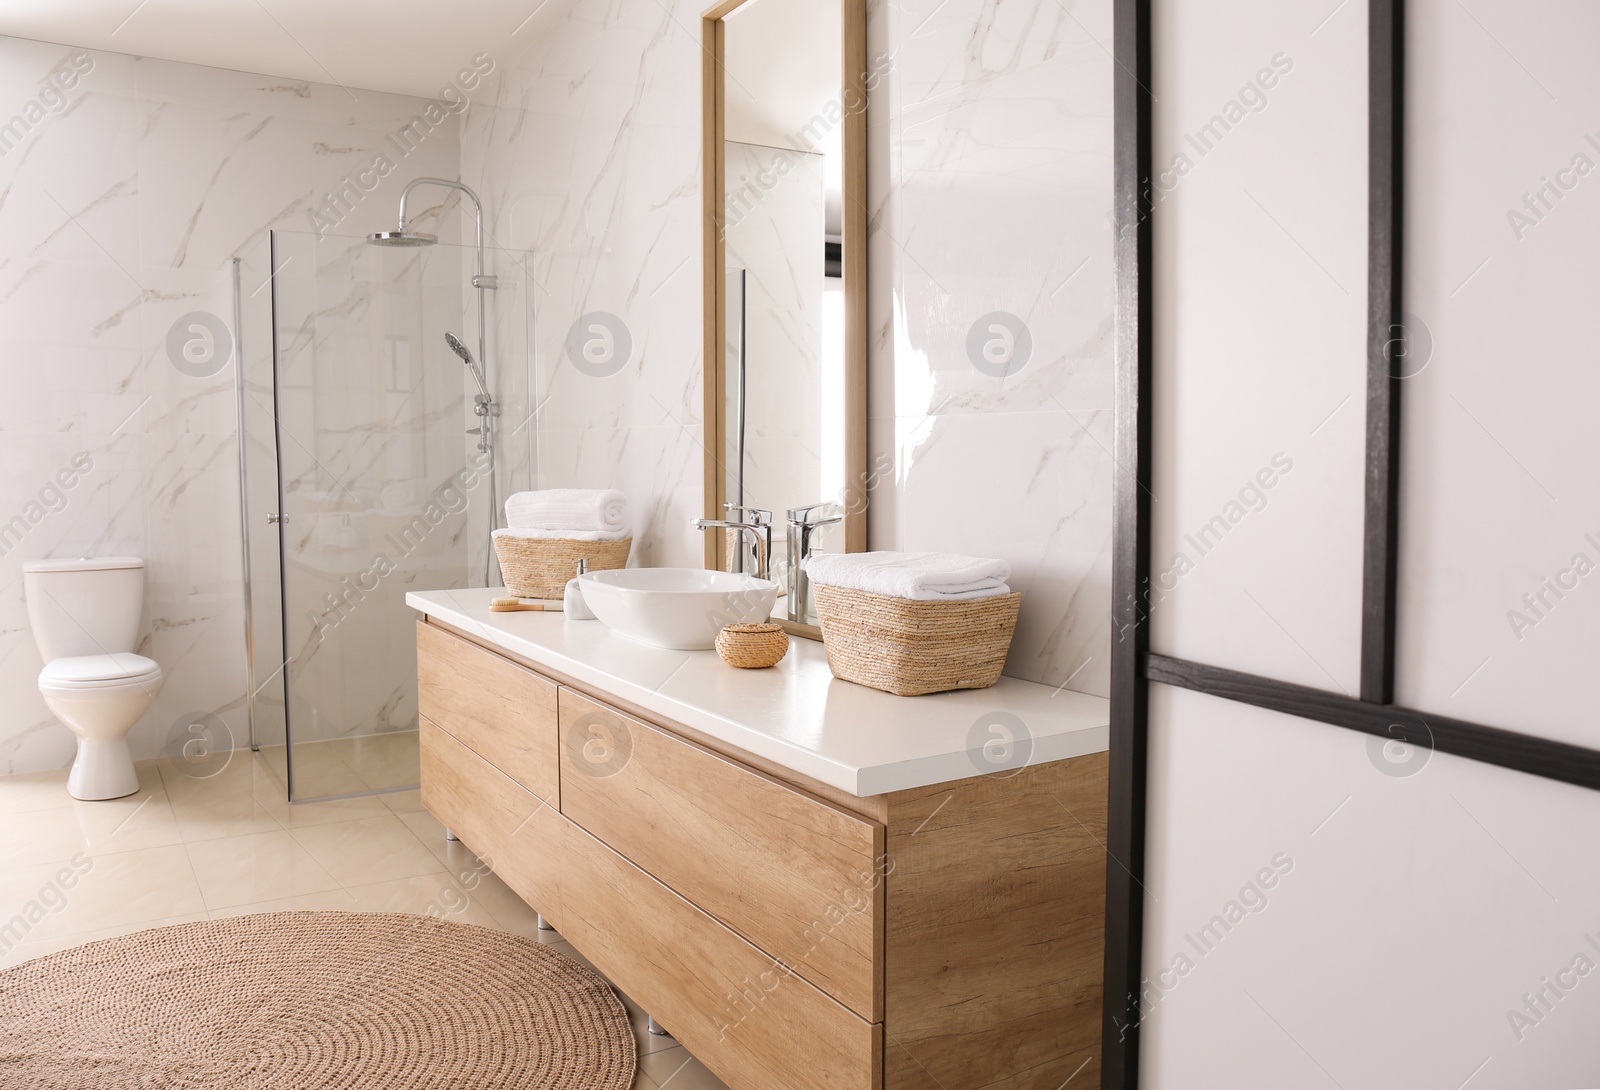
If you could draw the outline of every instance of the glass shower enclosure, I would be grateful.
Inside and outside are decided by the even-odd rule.
[[[245,531],[251,742],[293,803],[412,789],[418,782],[415,615],[403,602],[406,592],[498,584],[489,533],[499,513],[491,499],[525,487],[533,472],[533,427],[529,400],[530,288],[528,254],[490,249],[484,255],[494,288],[474,288],[475,248],[445,244],[396,249],[370,245],[365,238],[275,230],[240,257],[238,280],[239,365],[237,386]],[[486,375],[493,402],[493,447],[484,452],[475,378],[445,340],[453,332],[476,357],[479,291],[486,307]]]

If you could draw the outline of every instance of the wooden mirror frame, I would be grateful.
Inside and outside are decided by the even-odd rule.
[[[841,270],[843,279],[845,433],[844,552],[864,551],[867,546],[867,366],[868,345],[867,290],[867,33],[866,0],[835,0],[841,4],[842,85],[840,89],[842,166]],[[725,145],[725,17],[752,0],[721,0],[702,14],[702,66],[704,366],[703,385],[705,518],[721,518],[727,497],[727,473],[721,455],[726,448],[726,259],[722,243],[726,196]],[[721,569],[724,534],[705,532],[704,564],[708,569]],[[820,639],[818,627],[779,620],[790,633]],[[785,512],[773,511],[774,522],[784,519]]]

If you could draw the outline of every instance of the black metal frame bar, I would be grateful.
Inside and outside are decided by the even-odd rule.
[[[1150,564],[1151,399],[1149,393],[1152,359],[1152,221],[1150,0],[1117,0],[1115,11],[1114,125],[1116,310],[1112,641],[1110,738],[1102,1085],[1117,1088],[1137,1086],[1145,839],[1148,687],[1140,675],[1150,639],[1146,622]]]
[[[1165,684],[1387,739],[1395,739],[1542,778],[1600,790],[1600,751],[1394,705],[1400,430],[1405,336],[1403,301],[1404,0],[1369,0],[1369,217],[1366,458],[1359,699],[1150,652],[1147,624],[1151,575],[1152,335],[1152,76],[1150,0],[1115,0],[1115,69],[1116,375],[1110,764],[1102,1088],[1136,1090],[1139,1079],[1139,997],[1141,993],[1149,685]]]
[[[1369,177],[1367,399],[1364,548],[1360,669],[1360,699],[1381,704],[1393,703],[1398,552],[1399,447],[1404,325],[1402,308],[1403,208],[1403,0],[1369,0]]]
[[[1600,751],[1444,716],[1366,700],[1250,674],[1151,653],[1146,660],[1144,676],[1148,681],[1175,686],[1305,719],[1447,753],[1560,782],[1600,790]]]

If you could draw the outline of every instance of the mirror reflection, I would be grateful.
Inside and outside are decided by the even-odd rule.
[[[755,572],[764,564],[783,589],[774,616],[803,624],[816,624],[799,562],[810,552],[843,549],[847,409],[846,292],[842,257],[844,238],[845,125],[841,109],[841,7],[807,0],[749,0],[724,17],[722,187],[723,347],[722,361],[723,501],[728,520],[760,527],[759,531],[728,531],[724,536],[724,569]]]

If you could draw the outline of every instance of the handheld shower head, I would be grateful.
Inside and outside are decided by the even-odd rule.
[[[446,331],[445,336],[446,343],[457,356],[470,367],[475,367],[475,361],[470,351],[453,332]]]
[[[463,342],[452,332],[446,330],[445,337],[447,345],[462,361],[471,373],[479,388],[481,395],[485,402],[491,400],[484,376],[480,371],[479,367],[472,354]]]

